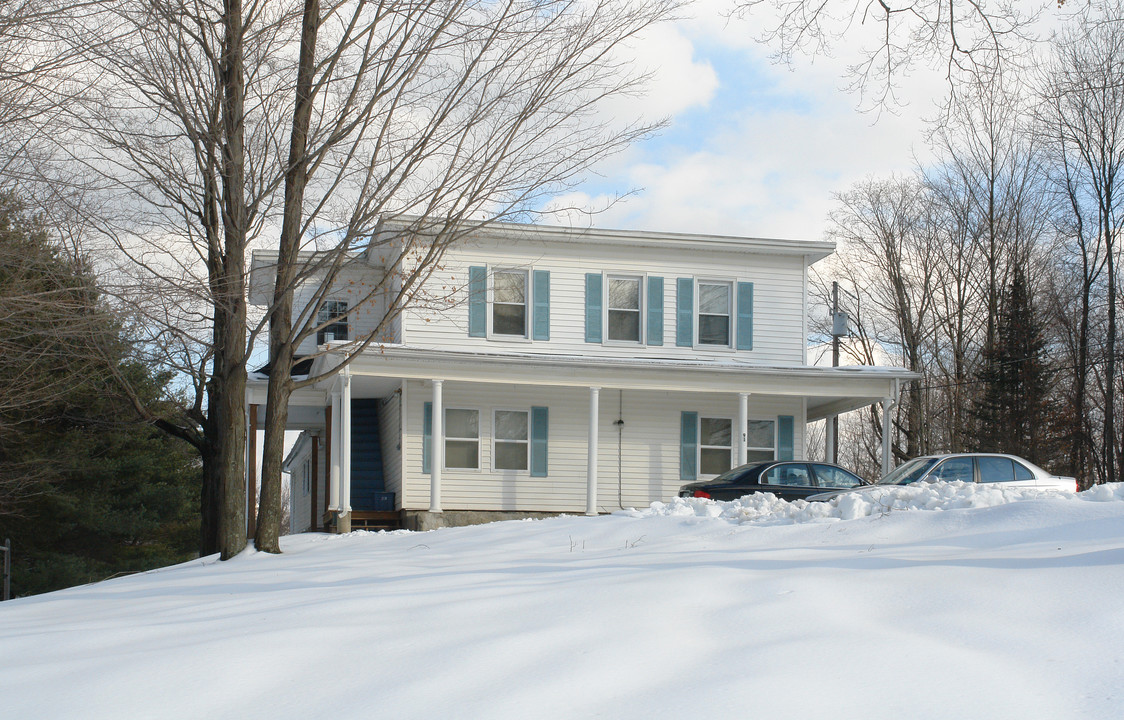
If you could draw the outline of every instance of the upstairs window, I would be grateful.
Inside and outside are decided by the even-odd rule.
[[[317,345],[332,341],[345,341],[349,339],[348,326],[348,305],[346,301],[332,300],[326,300],[321,303],[317,317],[317,324],[322,327],[317,333]]]
[[[527,300],[529,295],[527,286],[528,276],[526,271],[499,270],[493,273],[492,334],[522,337],[527,337]]]
[[[702,345],[730,347],[731,343],[731,303],[732,297],[731,284],[727,282],[718,282],[698,281],[698,333],[697,344]]]
[[[642,315],[641,300],[642,279],[638,277],[620,277],[608,276],[607,337],[610,341],[641,343],[641,319]]]

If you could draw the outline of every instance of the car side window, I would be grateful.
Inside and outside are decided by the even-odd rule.
[[[932,476],[938,480],[949,482],[957,481],[968,482],[974,482],[972,459],[961,457],[947,459],[937,467]]]
[[[812,464],[818,486],[830,488],[851,488],[861,484],[861,481],[859,477],[839,468],[830,465],[818,464]]]
[[[804,464],[787,464],[785,465],[779,465],[769,469],[765,475],[765,484],[773,485],[796,486],[810,486],[812,485],[808,470]]]
[[[1035,479],[1035,475],[1030,469],[1018,462],[1013,461],[1015,478],[1018,481],[1031,481]]]
[[[1014,480],[1014,472],[1013,463],[1010,459],[1001,457],[979,457],[980,483],[1009,482]]]

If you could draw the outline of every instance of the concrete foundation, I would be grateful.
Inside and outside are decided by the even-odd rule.
[[[539,519],[558,516],[564,513],[546,512],[448,510],[439,513],[417,510],[403,510],[403,528],[414,531],[425,531],[445,527],[456,527],[519,519]]]

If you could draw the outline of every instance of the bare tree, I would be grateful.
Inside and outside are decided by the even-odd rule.
[[[867,334],[889,355],[899,354],[908,369],[919,372],[924,370],[933,333],[937,282],[936,263],[941,249],[931,220],[932,204],[921,183],[911,178],[896,178],[886,181],[867,180],[857,184],[849,191],[838,196],[839,208],[832,213],[829,234],[841,243],[841,262],[853,265],[854,281],[866,299],[862,333]],[[894,445],[894,453],[901,458],[915,457],[928,451],[928,437],[925,431],[925,399],[921,385],[914,381],[907,388],[903,423],[899,424],[906,443],[905,449]]]
[[[1055,176],[1071,215],[1067,240],[1079,260],[1082,291],[1076,326],[1076,352],[1072,401],[1078,418],[1086,418],[1088,411],[1086,396],[1091,360],[1092,319],[1098,294],[1105,294],[1105,321],[1100,380],[1101,412],[1100,481],[1114,482],[1123,463],[1116,426],[1119,374],[1116,355],[1118,290],[1116,273],[1117,237],[1120,231],[1124,192],[1121,182],[1124,167],[1124,29],[1119,21],[1124,15],[1124,5],[1117,0],[1108,4],[1104,17],[1089,19],[1080,26],[1061,32],[1054,41],[1052,57],[1042,67],[1039,118],[1054,150]],[[1081,465],[1082,451],[1077,444],[1088,439],[1078,437],[1070,448],[1073,465]]]
[[[382,318],[369,332],[350,339],[349,359],[383,335],[405,307],[429,301],[440,307],[449,288],[434,297],[424,284],[449,247],[487,223],[533,211],[549,194],[565,189],[591,164],[653,130],[651,124],[618,124],[597,114],[605,99],[634,91],[643,78],[627,71],[617,54],[623,42],[674,12],[676,0],[600,1],[587,5],[571,1],[489,3],[461,0],[445,3],[323,3],[306,0],[298,63],[275,286],[269,314],[270,362],[259,521],[254,541],[258,549],[278,553],[282,451],[288,399],[293,390],[323,380],[323,376],[292,378],[296,347],[337,318],[320,316],[318,309],[352,255],[360,251],[390,257],[391,268],[357,305],[361,308],[383,300]],[[417,214],[408,232],[389,236],[379,232],[379,220],[404,213]],[[312,301],[294,317],[293,294],[298,286],[311,291]],[[312,264],[300,256],[303,249],[318,249]]]
[[[597,161],[654,127],[599,115],[606,99],[637,90],[639,78],[627,72],[622,43],[652,23],[670,17],[678,0],[528,0],[308,1],[300,5],[274,0],[98,0],[60,38],[81,61],[69,70],[79,92],[61,104],[66,122],[51,133],[55,156],[39,170],[101,234],[101,242],[118,262],[103,265],[103,281],[132,312],[152,358],[179,373],[180,413],[157,417],[137,402],[138,412],[200,448],[204,466],[201,550],[230,557],[245,546],[245,389],[248,363],[258,338],[269,332],[272,366],[259,548],[275,550],[280,511],[280,442],[287,396],[298,385],[290,376],[294,348],[324,325],[315,302],[293,318],[292,291],[313,284],[323,296],[355,253],[386,241],[402,252],[381,285],[361,302],[389,295],[388,324],[405,306],[427,300],[421,286],[447,246],[479,223],[532,211]],[[249,317],[246,301],[247,252],[277,243],[279,259],[272,304],[261,317]],[[378,219],[405,213],[440,219],[405,240],[379,236]],[[354,341],[357,352],[376,337],[381,328]]]
[[[1017,63],[1037,37],[1035,25],[1044,11],[1055,7],[1059,12],[1063,3],[1056,0],[869,0],[733,0],[733,14],[744,17],[751,15],[765,22],[761,39],[774,47],[777,58],[787,61],[799,52],[827,53],[846,38],[861,37],[862,58],[847,69],[851,90],[858,92],[875,106],[895,106],[898,102],[895,93],[896,82],[919,66],[939,62],[953,88],[966,81],[970,83],[989,82],[1009,64]],[[864,32],[863,25],[873,26]]]

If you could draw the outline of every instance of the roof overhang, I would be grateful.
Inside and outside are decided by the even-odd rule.
[[[474,353],[388,345],[369,348],[348,365],[353,382],[381,392],[391,392],[401,380],[434,380],[563,387],[589,387],[680,392],[723,392],[806,398],[808,421],[813,421],[889,399],[896,402],[901,384],[920,376],[902,368],[850,366],[836,368],[811,366],[761,366],[735,361],[713,361],[673,359],[623,359],[565,355]],[[299,419],[302,407],[323,407],[332,380],[327,380],[317,386],[296,392],[290,403],[290,414]],[[319,375],[340,364],[344,357],[342,347],[317,358],[312,371]],[[264,396],[265,378],[251,379],[251,394]],[[319,419],[310,415],[309,422]]]

